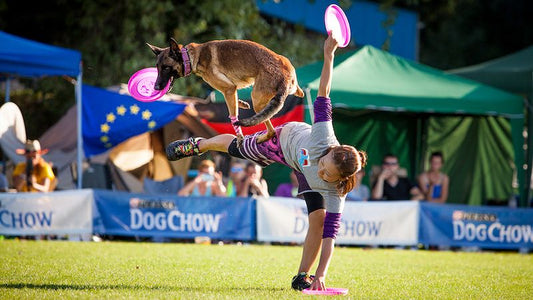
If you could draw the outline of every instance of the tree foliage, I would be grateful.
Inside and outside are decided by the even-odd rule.
[[[147,42],[162,47],[168,45],[169,38],[174,37],[179,43],[202,42],[217,39],[248,39],[263,44],[274,51],[287,57],[297,66],[321,59],[323,38],[320,34],[307,32],[303,27],[290,25],[281,21],[262,17],[259,13],[254,1],[227,0],[223,1],[212,0],[204,1],[189,0],[177,1],[166,0],[160,1],[143,0],[129,1],[110,1],[58,0],[30,5],[17,1],[7,1],[0,5],[0,29],[31,39],[60,46],[79,50],[82,54],[84,83],[104,87],[127,82],[130,76],[139,69],[155,65],[155,57],[146,45]],[[51,110],[41,107],[40,113],[53,121],[57,120],[74,102],[72,87],[65,87],[65,91],[57,91],[58,83],[56,79],[46,80],[37,83],[33,80],[23,80],[40,92],[13,93],[13,99],[21,108],[27,120],[38,120],[32,116],[36,98],[59,103]],[[175,81],[173,89],[174,93],[192,96],[205,97],[211,89],[200,79],[194,75]],[[27,122],[29,136],[39,136],[47,127],[43,127],[41,123]]]
[[[419,14],[420,26],[420,62],[445,70],[478,63],[512,53],[527,47],[533,44],[533,24],[531,20],[533,13],[533,1],[527,0],[438,0],[385,0],[385,2],[395,6],[407,8],[415,11]]]
[[[321,59],[323,36],[306,30],[301,26],[288,24],[279,20],[260,15],[254,0],[183,0],[179,1],[163,0],[110,1],[98,0],[62,0],[30,2],[6,0],[0,2],[0,29],[26,38],[81,51],[84,65],[84,83],[104,87],[125,83],[134,72],[142,68],[154,66],[155,59],[145,42],[160,46],[166,46],[170,37],[174,37],[179,43],[202,42],[217,39],[248,39],[263,44],[274,51],[288,57],[296,67]],[[516,51],[533,43],[533,28],[530,19],[533,14],[533,2],[529,0],[385,0],[377,1],[387,17],[382,23],[389,37],[382,46],[385,50],[389,49],[396,13],[395,7],[402,7],[418,12],[421,25],[420,34],[420,62],[439,68],[447,69],[476,63]],[[44,119],[47,123],[27,124],[30,137],[38,136],[59,118],[74,103],[73,88],[60,79],[24,80],[36,91],[14,94],[13,100],[21,106],[26,119],[37,120]],[[194,75],[175,81],[173,92],[192,96],[205,97],[210,88]],[[38,109],[39,116],[32,116],[36,99],[47,103]],[[354,0],[340,0],[340,5],[344,8],[350,7]]]

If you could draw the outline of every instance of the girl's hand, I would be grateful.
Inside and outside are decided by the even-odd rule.
[[[331,33],[329,33],[328,37],[325,41],[324,46],[324,55],[327,56],[332,55],[335,51],[337,49],[338,45],[337,41],[332,37]]]
[[[315,276],[310,288],[312,290],[324,290],[326,289],[325,280],[325,276]]]

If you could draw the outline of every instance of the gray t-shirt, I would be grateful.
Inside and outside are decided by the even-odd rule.
[[[332,122],[327,122],[318,122],[312,125],[299,122],[291,122],[286,124],[281,131],[279,139],[285,160],[290,166],[304,175],[310,188],[314,191],[319,192],[324,198],[327,211],[333,213],[342,213],[344,205],[345,197],[341,197],[338,193],[336,188],[336,184],[326,182],[318,176],[318,164],[319,158],[323,156],[330,146],[340,145],[334,133]]]

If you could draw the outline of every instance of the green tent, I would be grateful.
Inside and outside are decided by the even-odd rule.
[[[523,122],[522,101],[520,97],[410,61],[398,57],[370,46],[366,46],[358,50],[336,56],[335,61],[331,96],[334,109],[334,127],[341,143],[350,144],[369,153],[369,166],[380,165],[382,157],[389,152],[397,155],[402,166],[406,168],[411,179],[424,169],[429,153],[436,150],[443,151],[446,159],[444,170],[451,178],[449,203],[486,204],[490,201],[506,202],[513,193],[512,186],[514,165],[522,166],[523,157],[513,155],[522,151],[522,130]],[[297,69],[299,85],[307,90],[308,100],[316,97],[323,62],[320,61]],[[276,183],[280,173],[276,167],[270,173],[268,167],[264,176]],[[240,99],[250,99],[250,89],[238,91]],[[517,182],[523,182],[520,175]],[[363,182],[368,183],[368,175]]]
[[[527,96],[533,95],[533,45],[515,53],[479,64],[458,69],[450,70],[447,73],[463,76],[510,92]]]
[[[388,152],[396,154],[412,179],[423,170],[429,153],[436,150],[443,151],[446,159],[444,170],[451,179],[449,203],[486,204],[491,201],[506,202],[512,194],[513,167],[522,165],[523,157],[513,153],[522,153],[522,130],[523,122],[522,99],[514,95],[398,57],[367,45],[357,51],[337,56],[335,61],[331,96],[334,108],[334,126],[340,141],[366,150],[369,154],[369,165],[379,165],[384,154]],[[299,83],[309,89],[311,98],[316,97],[322,61],[297,69]]]
[[[528,105],[529,109],[526,109],[528,117],[528,133],[533,131],[533,115],[532,111],[533,103],[533,45],[517,52],[492,60],[479,64],[458,69],[451,70],[447,71],[452,74],[463,76],[507,91],[513,93],[519,94],[529,98]],[[533,162],[533,137],[528,134],[528,153],[526,157],[527,169],[526,178],[526,182],[530,181]],[[524,185],[523,192],[525,196],[522,203],[525,207],[530,190],[528,185]]]

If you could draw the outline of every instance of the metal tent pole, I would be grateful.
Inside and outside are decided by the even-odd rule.
[[[533,162],[533,115],[533,72],[531,72],[531,83],[530,92],[528,96],[530,98],[526,100],[528,105],[527,106],[528,121],[527,128],[527,158],[526,156],[527,168],[526,177],[524,181],[525,196],[524,199],[521,199],[520,207],[529,207],[530,201],[530,191]]]
[[[10,101],[10,84],[11,78],[8,76],[6,80],[5,87],[5,101],[6,103]]]
[[[82,179],[83,169],[82,165],[83,149],[82,124],[82,67],[80,61],[80,72],[77,77],[77,81],[75,89],[77,107],[77,169],[77,188],[80,189],[82,188]]]

